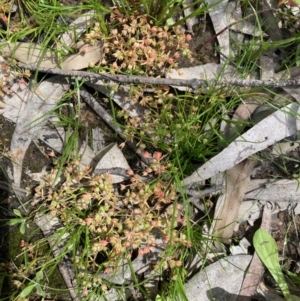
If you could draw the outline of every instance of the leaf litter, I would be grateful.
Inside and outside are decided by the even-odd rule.
[[[262,225],[270,233],[270,214],[266,217],[266,208],[262,211],[261,206],[265,207],[268,201],[274,201],[277,213],[289,210],[295,214],[300,214],[297,202],[298,181],[285,179],[272,181],[268,178],[260,180],[251,180],[254,164],[252,156],[269,148],[282,140],[296,135],[299,130],[298,112],[299,108],[299,87],[282,88],[296,101],[287,105],[284,95],[281,101],[284,105],[272,112],[267,112],[267,116],[241,135],[237,134],[241,129],[232,127],[227,129],[227,137],[234,137],[232,142],[222,151],[200,167],[193,173],[182,181],[182,186],[191,186],[212,178],[221,172],[225,177],[214,214],[214,222],[209,231],[224,241],[231,238],[238,222],[245,221],[251,225],[263,215]],[[12,155],[14,186],[21,186],[21,175],[23,159],[31,141],[48,130],[48,137],[54,133],[60,142],[56,148],[57,153],[62,151],[66,135],[61,127],[48,128],[47,121],[53,118],[49,113],[54,109],[69,85],[63,82],[63,76],[54,76],[46,79],[36,87],[31,84],[20,84],[15,76],[11,75],[13,96],[5,95],[2,102],[4,107],[0,110],[4,117],[17,123],[11,142],[10,150]],[[216,261],[194,276],[186,283],[185,287],[188,300],[208,300],[212,297],[236,300],[248,265],[251,259],[251,255],[234,255]],[[102,57],[103,42],[93,46],[81,45],[78,54],[69,56],[60,63],[54,51],[43,51],[39,46],[26,43],[9,44],[2,48],[3,54],[11,55],[20,62],[34,64],[44,68],[60,68],[68,70],[80,70],[100,61]],[[240,76],[234,67],[222,64],[231,55],[229,34],[230,30],[250,34],[243,24],[226,30],[216,37],[224,55],[221,59],[221,64],[209,64],[182,69],[166,73],[166,77],[186,79],[192,78],[213,79],[220,77],[226,80],[227,72],[231,78]],[[95,174],[105,171],[116,171],[114,183],[123,182],[127,177],[126,172],[131,167],[115,143],[97,151],[92,150],[83,140],[77,144],[81,146],[81,162],[83,167],[89,165],[95,168]],[[122,284],[133,281],[131,268],[137,273],[144,273],[144,277],[156,279],[157,274],[148,266],[159,259],[139,256],[129,264],[125,259],[112,274],[101,274],[102,277],[116,284]],[[141,116],[146,111],[137,104],[128,105],[124,100],[128,97],[128,86],[119,86],[116,92],[114,83],[100,82],[85,83],[112,99],[132,117]],[[210,17],[216,33],[220,32],[232,22],[232,3],[225,1],[220,2],[208,1]],[[233,120],[246,120],[251,118],[258,107],[263,104],[260,100],[254,98],[254,101],[243,102],[234,113]],[[72,271],[67,269],[62,263],[60,269],[73,300],[78,300],[74,288]],[[50,216],[36,216],[36,222],[42,230],[46,238],[53,234],[53,230],[44,228],[49,223],[55,223],[55,219]],[[158,235],[156,247],[151,247],[152,253],[159,257],[164,249],[162,238]],[[261,79],[273,80],[282,76],[277,74],[270,68],[269,72],[263,72]],[[63,45],[70,46],[74,44],[74,35],[69,38],[62,34],[60,40]],[[79,36],[85,30],[80,25],[83,19],[81,18],[72,23]],[[158,280],[146,290],[155,299]],[[106,122],[122,136],[122,130],[113,125],[111,116],[107,116]],[[112,300],[118,300],[118,295],[111,290],[105,295]],[[259,283],[261,276],[251,283],[254,289]],[[123,289],[124,296],[130,295],[134,292]],[[261,267],[254,256],[253,260],[257,269]],[[246,296],[252,296],[255,292],[255,288],[251,293],[247,292]],[[57,251],[54,246],[53,255],[57,257]],[[228,281],[220,284],[220,278]],[[188,29],[191,30],[192,25],[188,23]],[[250,23],[248,25],[252,29],[254,24]],[[235,9],[240,11],[237,3]],[[50,139],[49,146],[54,145]],[[87,14],[92,17],[92,11]],[[100,116],[105,113],[102,109]],[[147,182],[147,178],[141,179]],[[219,273],[225,273],[222,277]],[[3,73],[3,78],[7,75]]]

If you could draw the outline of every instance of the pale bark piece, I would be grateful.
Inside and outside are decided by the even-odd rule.
[[[283,90],[296,99],[299,104],[300,102],[300,91],[299,87],[283,87]]]
[[[97,127],[93,129],[92,130],[92,144],[94,152],[96,153],[100,151],[105,147],[105,143],[104,132],[102,128],[101,127]]]
[[[221,31],[229,25],[228,20],[228,18],[226,14],[226,9],[228,4],[228,0],[207,0],[206,2],[209,7],[209,12],[210,18],[212,22],[216,33],[220,32]],[[230,53],[230,47],[229,30],[225,30],[225,31],[218,35],[217,37],[219,45],[224,56],[228,58]],[[221,56],[221,61],[225,60],[223,56]]]
[[[206,63],[208,64],[193,66],[194,67],[182,68],[175,70],[173,69],[172,71],[167,73],[166,76],[168,78],[177,79],[175,78],[182,79],[192,79],[194,78],[206,80],[214,80],[219,77],[220,77],[224,80],[229,79],[233,77],[236,70],[235,68],[229,65],[225,66],[221,64],[211,63]]]
[[[53,124],[52,126],[47,124],[37,131],[33,139],[33,140],[37,146],[39,145],[39,141],[41,141],[46,144],[52,149],[57,152],[61,154],[63,151],[64,143],[66,135],[65,129],[63,127],[59,126],[55,126],[55,123],[60,121],[60,119],[54,116],[50,117],[48,121]]]
[[[251,245],[249,241],[244,237],[239,241],[239,245],[235,246],[236,245],[231,245],[230,247],[230,251],[232,255],[243,254],[248,254],[248,249]]]
[[[48,119],[55,123],[51,126],[45,125],[36,132],[33,140],[36,145],[39,146],[39,140],[46,144],[51,148],[57,152],[61,154],[63,151],[64,145],[66,142],[67,136],[64,128],[59,126],[57,127],[54,125],[59,119],[55,117],[51,117]],[[87,166],[95,167],[99,162],[95,160],[97,156],[95,151],[88,145],[87,146],[87,141],[83,141],[78,137],[77,142],[78,153],[80,156],[80,164],[83,169]],[[43,172],[39,174],[42,176]]]
[[[10,95],[6,94],[2,100],[0,102],[0,114],[2,115],[9,120],[15,123],[17,122],[17,121],[31,94],[31,91],[27,84],[14,83],[10,88],[12,92],[13,91],[14,91],[12,95]]]
[[[240,206],[242,202],[247,191],[250,180],[250,174],[253,168],[256,163],[250,160],[246,160],[242,162],[231,168],[226,172],[225,177],[226,185],[225,189],[225,193],[219,197],[216,207],[214,217],[214,221],[212,227],[213,235],[217,237],[223,241],[231,238],[233,234],[234,229],[238,220],[238,215]]]
[[[10,66],[11,72],[8,78],[6,73],[4,69],[0,68],[0,78],[1,82],[4,86],[12,91],[12,94],[4,94],[0,101],[0,114],[11,121],[15,123],[17,120],[31,93],[31,92],[27,84],[19,83],[17,79],[12,73],[16,71]],[[0,55],[0,64],[5,63],[5,59]]]
[[[197,16],[193,16],[186,19],[185,23],[188,31],[189,32],[193,34],[194,34],[193,30],[193,26],[199,23],[200,22]],[[184,11],[183,12],[184,16],[187,17],[193,13],[194,11],[193,5],[194,1],[192,0],[184,0],[183,6],[185,7]]]
[[[240,223],[246,221],[253,227],[255,221],[262,217],[262,212],[261,208],[269,201],[268,194],[267,190],[262,198],[254,199],[248,199],[244,200],[241,205],[239,209],[238,220]],[[274,203],[275,205],[276,212],[288,210],[291,215],[300,215],[299,193],[298,191],[293,194],[293,188],[292,191],[287,193],[293,195],[293,198],[289,200],[287,196],[283,196],[283,198],[280,197],[285,194],[281,193],[276,200],[275,194],[274,192],[274,197],[270,197],[270,201]],[[289,188],[289,185],[286,186],[286,192]],[[294,200],[297,198],[297,201]],[[236,229],[237,231],[238,224]],[[247,194],[246,197],[247,198]]]
[[[99,161],[96,167],[95,166],[94,175],[102,171],[100,170],[108,170],[109,172],[109,169],[119,168],[123,170],[127,170],[131,168],[130,167],[127,161],[122,152],[115,143],[112,143],[102,150],[97,156],[98,157]],[[117,183],[121,182],[125,180],[125,176],[112,174],[111,175],[113,183]]]
[[[22,164],[26,151],[30,144],[35,134],[50,116],[47,112],[51,111],[64,94],[68,85],[62,81],[61,76],[55,76],[41,83],[36,89],[32,91],[25,106],[18,119],[14,133],[11,142],[11,151],[13,166],[13,176],[15,185],[20,186],[22,169]]]
[[[261,74],[261,80],[269,80],[273,78],[274,78],[275,70],[274,71],[275,65],[275,63],[274,58],[267,54],[263,55],[261,55],[259,59]]]
[[[244,272],[249,264],[252,256],[248,255],[236,255],[234,256],[229,256],[218,261],[210,265],[194,276],[186,283],[185,288],[186,294],[188,301],[204,301],[217,300],[235,301],[237,297],[244,277]]]
[[[266,201],[270,201],[278,203],[278,204],[283,203],[296,204],[300,198],[300,194],[299,181],[295,180],[287,179],[276,180],[264,179],[259,179],[255,180],[252,180],[249,186],[249,191],[246,193],[245,198],[247,200],[253,199],[254,200]]]
[[[226,148],[221,152],[199,168],[190,176],[183,180],[183,185],[188,186],[205,179],[207,179],[234,166],[250,156],[274,144],[279,141],[296,133],[297,129],[296,125],[297,121],[297,113],[299,109],[299,104],[293,103],[282,108],[264,119],[241,136],[236,139]]]
[[[195,79],[211,81],[217,78],[221,78],[226,81],[226,79],[232,79],[237,69],[229,65],[225,66],[220,64],[212,63],[206,63],[208,64],[201,65],[185,68],[181,68],[176,70],[174,69],[166,73],[166,78],[174,79],[189,80]],[[177,90],[186,91],[187,87],[185,86],[176,86]]]
[[[242,33],[245,35],[258,36],[262,36],[260,35],[266,36],[266,34],[262,33],[259,27],[254,25],[252,22],[248,20],[243,18],[243,13],[241,7],[241,3],[237,1],[235,2],[236,1],[232,2],[228,2],[226,9],[226,14],[228,18],[228,23],[231,24],[235,23],[234,25],[230,26],[230,30],[231,30]]]
[[[55,234],[57,228],[60,224],[58,219],[45,214],[37,214],[34,220],[38,227],[40,228],[48,242],[53,254],[55,258],[59,256],[62,251],[63,245],[63,238],[60,246],[57,245],[57,241],[58,237],[53,237],[53,234]],[[73,284],[74,276],[73,270],[72,270],[67,262],[60,262],[58,265],[60,272],[69,291],[72,301],[79,301],[80,299],[79,294],[76,288]],[[67,232],[66,238],[69,234]]]

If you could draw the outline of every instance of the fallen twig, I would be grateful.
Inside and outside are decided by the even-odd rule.
[[[122,138],[126,141],[126,144],[138,154],[143,162],[147,164],[147,165],[151,163],[151,158],[147,158],[143,155],[144,154],[139,152],[138,148],[134,142],[128,141],[121,128],[116,123],[112,116],[104,109],[100,103],[96,101],[96,100],[87,90],[82,87],[80,90],[80,94],[84,101],[102,118],[107,124],[112,129]]]
[[[95,73],[83,71],[73,71],[58,69],[39,68],[38,66],[30,65],[19,63],[19,67],[48,74],[53,74],[71,77],[76,77],[84,79],[93,80],[108,80],[120,83],[146,84],[155,85],[183,86],[196,90],[202,88],[206,88],[212,85],[236,86],[243,87],[277,87],[300,86],[300,80],[292,80],[292,79],[281,81],[275,81],[255,80],[257,79],[250,80],[246,80],[242,79],[234,78],[223,80],[213,80],[213,81],[198,79],[196,78],[188,80],[182,79],[177,79],[159,78],[143,76],[125,75],[102,73]]]

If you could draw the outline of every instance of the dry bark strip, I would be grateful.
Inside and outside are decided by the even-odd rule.
[[[242,285],[238,299],[235,301],[251,301],[252,297],[255,293],[257,288],[264,273],[265,268],[261,261],[256,252],[255,252],[245,277]],[[272,213],[275,205],[270,202],[264,206],[261,226],[260,228],[268,232],[270,232],[271,221]]]
[[[217,207],[215,211],[214,220],[212,227],[214,235],[215,235],[223,240],[231,239],[237,220],[240,206],[248,189],[248,186],[250,182],[250,174],[256,162],[249,159],[247,159],[233,167],[228,170],[225,175],[226,186],[225,189],[225,193],[221,195],[217,203]]]
[[[53,220],[54,220],[50,215],[42,214],[37,214],[35,218],[35,222],[41,230],[43,234],[47,240],[52,251],[54,258],[58,257],[62,251],[61,246],[60,248],[57,244],[57,240],[53,239],[51,239],[51,234],[52,236],[54,232],[55,234],[55,229],[53,227]],[[65,263],[62,261],[58,263],[58,267],[61,274],[67,287],[71,297],[73,301],[80,301],[76,288],[73,284],[73,272],[67,263]]]

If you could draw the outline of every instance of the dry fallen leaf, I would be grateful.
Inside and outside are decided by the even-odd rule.
[[[85,44],[81,46],[78,53],[74,55],[71,55],[67,57],[63,60],[61,64],[61,68],[65,70],[80,70],[86,68],[88,68],[91,64],[95,64],[101,60],[102,59],[103,41],[101,41],[94,45],[91,45]]]
[[[22,164],[26,151],[30,144],[35,134],[50,116],[46,114],[48,112],[52,110],[60,99],[64,94],[68,85],[62,80],[61,76],[54,76],[43,82],[34,90],[33,89],[28,97],[28,100],[23,110],[18,118],[15,130],[11,142],[11,151],[13,167],[14,184],[20,187],[22,170]]]
[[[29,43],[24,43],[18,42],[16,43],[10,43],[5,46],[1,48],[2,53],[7,56],[11,56],[20,62],[25,63],[29,65],[33,65],[37,66],[41,68],[46,68],[50,69],[55,68],[61,68],[67,70],[78,70],[86,68],[90,66],[90,64],[95,64],[101,60],[102,54],[103,42],[100,42],[94,45],[84,45],[80,48],[78,53],[73,55],[68,56],[62,60],[61,64],[57,58],[57,53],[54,51],[43,49],[40,45]]]

